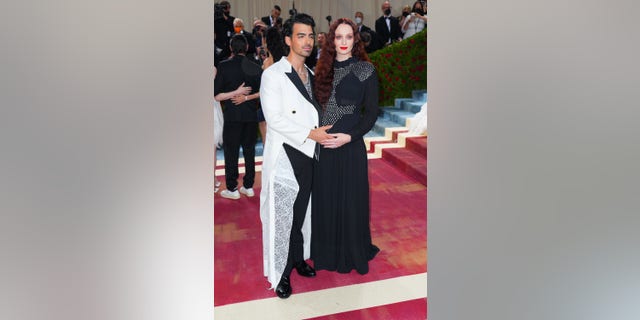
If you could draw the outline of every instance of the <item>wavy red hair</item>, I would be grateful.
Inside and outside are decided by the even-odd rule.
[[[325,39],[320,56],[315,68],[314,93],[316,99],[322,106],[324,111],[327,102],[332,91],[332,84],[334,76],[334,69],[333,65],[336,57],[335,36],[335,31],[339,25],[344,24],[351,26],[354,34],[354,44],[352,50],[352,56],[361,61],[371,61],[367,55],[357,27],[353,21],[347,18],[340,18],[332,23]]]

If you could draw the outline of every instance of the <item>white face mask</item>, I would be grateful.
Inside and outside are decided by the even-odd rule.
[[[355,20],[356,24],[358,24],[358,25],[362,23],[362,19],[360,17],[356,17]]]

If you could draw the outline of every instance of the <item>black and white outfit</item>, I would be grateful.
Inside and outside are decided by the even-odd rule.
[[[316,142],[307,137],[312,129],[317,128],[319,121],[319,105],[313,100],[311,86],[313,80],[311,71],[305,66],[308,81],[305,85],[285,56],[275,63],[264,71],[261,82],[260,92],[263,112],[266,120],[268,138],[264,147],[262,174],[262,187],[260,195],[260,217],[262,224],[263,246],[263,263],[264,273],[274,290],[283,275],[287,276],[294,265],[310,257],[310,242],[311,224],[310,199]]]
[[[344,61],[334,63],[334,73],[333,88],[321,117],[321,125],[334,125],[327,133],[343,133],[351,135],[351,141],[336,149],[320,147],[319,161],[314,170],[312,206],[312,229],[311,254],[316,270],[327,270],[347,273],[354,269],[361,274],[365,274],[369,271],[368,262],[379,252],[379,248],[372,244],[370,225],[369,188],[367,154],[363,137],[374,125],[378,112],[378,80],[374,65],[352,57]]]

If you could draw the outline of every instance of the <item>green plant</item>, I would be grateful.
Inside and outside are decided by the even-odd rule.
[[[384,48],[376,51],[369,55],[372,62],[376,68],[379,80],[379,102],[380,106],[388,106],[393,104],[396,98],[410,97],[412,90],[427,89],[427,28],[411,37]]]

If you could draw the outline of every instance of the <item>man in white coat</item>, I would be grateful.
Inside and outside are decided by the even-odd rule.
[[[313,74],[304,64],[305,59],[311,54],[314,44],[314,20],[308,15],[300,13],[286,21],[283,27],[283,34],[286,44],[290,49],[288,56],[275,63],[263,72],[260,89],[260,96],[267,125],[267,139],[263,151],[262,185],[260,197],[260,213],[263,235],[263,261],[264,273],[279,298],[288,298],[292,291],[289,276],[294,267],[301,276],[312,277],[316,275],[315,270],[304,261],[310,257],[310,200],[314,157],[316,153],[316,143],[332,137],[326,133],[330,126],[318,128],[320,107],[313,98],[312,92]]]

